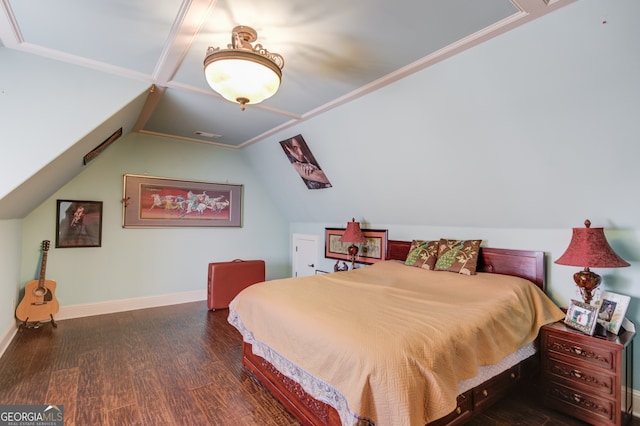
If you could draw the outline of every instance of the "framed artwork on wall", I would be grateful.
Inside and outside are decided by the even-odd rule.
[[[386,256],[388,237],[388,230],[372,229],[361,229],[367,241],[363,243],[356,244],[359,248],[357,256],[355,258],[355,263],[368,264],[372,264],[379,261],[385,260]],[[348,253],[348,247],[352,244],[339,241],[346,228],[325,228],[325,257],[332,259],[352,261]]]
[[[101,247],[102,229],[102,213],[103,203],[99,201],[57,200],[56,215],[56,248],[91,247]]]
[[[124,176],[123,205],[123,227],[128,228],[196,227],[242,227],[242,206],[243,186],[239,185],[174,179],[127,174]]]

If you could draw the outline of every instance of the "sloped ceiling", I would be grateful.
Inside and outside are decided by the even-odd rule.
[[[2,0],[0,18],[0,41],[7,47],[153,84],[154,88],[138,118],[134,131],[236,147],[258,141],[274,132],[390,83],[486,39],[547,13],[569,1],[537,0],[399,0],[367,0],[310,2],[305,0],[263,0],[258,2],[245,0],[139,0],[135,1],[109,0],[94,2],[79,0]],[[208,46],[225,47],[230,41],[230,32],[235,25],[250,25],[258,31],[258,41],[270,51],[280,53],[285,59],[281,89],[275,96],[242,112],[238,105],[223,100],[208,87],[203,74],[203,60]],[[218,135],[213,137],[201,136],[197,132]]]
[[[0,0],[0,42],[6,49],[131,81],[130,104],[104,116],[101,123],[83,137],[67,141],[68,148],[48,159],[39,171],[16,179],[0,199],[0,219],[22,217],[80,172],[83,166],[77,158],[96,146],[118,127],[131,131],[234,148],[243,148],[273,134],[387,85],[490,38],[544,15],[574,0],[402,0],[398,1],[368,0],[311,2],[303,0],[183,0],[107,0],[96,2],[80,0]],[[203,74],[203,60],[208,46],[225,47],[230,41],[230,30],[237,25],[250,25],[258,31],[258,42],[270,51],[280,53],[285,59],[281,89],[272,98],[241,111],[238,105],[222,99],[208,87]],[[13,121],[25,118],[7,115],[6,120]],[[38,117],[29,117],[29,124],[39,122]],[[56,80],[55,72],[47,69],[50,78]],[[77,95],[67,89],[68,99]],[[148,93],[140,95],[140,86]]]

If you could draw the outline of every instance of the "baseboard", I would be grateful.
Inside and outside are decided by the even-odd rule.
[[[207,296],[206,289],[199,290],[145,297],[115,300],[86,304],[60,306],[59,312],[55,317],[56,321],[105,314],[177,304],[206,300]],[[2,356],[14,337],[18,329],[17,324],[15,325],[11,324],[5,331],[0,338],[0,357]]]
[[[634,410],[633,411],[633,416],[636,417],[640,418],[640,391],[638,390],[633,389],[632,392],[632,398]]]
[[[206,290],[198,290],[194,291],[136,298],[115,300],[86,304],[61,306],[59,311],[55,318],[57,321],[61,320],[113,313],[141,309],[163,306],[206,300]]]
[[[0,358],[5,351],[11,342],[17,331],[17,327],[15,325],[11,324],[10,324],[0,338]]]

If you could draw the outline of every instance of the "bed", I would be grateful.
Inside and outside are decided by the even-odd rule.
[[[264,282],[245,289],[230,304],[229,321],[243,336],[242,362],[303,425],[439,425],[463,423],[495,401],[513,384],[530,371],[535,363],[535,342],[540,325],[562,319],[565,315],[543,293],[545,281],[543,252],[481,248],[477,262],[478,274],[461,278],[467,284],[459,284],[460,274],[422,270],[403,265],[412,242],[389,240],[386,261],[352,271]],[[528,301],[514,300],[512,295],[501,296],[504,287],[509,293],[512,289]],[[534,299],[531,310],[519,311],[530,299]],[[496,309],[485,321],[483,312],[492,311],[499,304],[506,309]],[[454,300],[453,304],[441,303],[441,299]],[[437,277],[438,284],[428,283]],[[429,296],[422,294],[428,288]]]

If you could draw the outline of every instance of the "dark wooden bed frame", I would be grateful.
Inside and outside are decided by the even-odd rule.
[[[242,363],[304,426],[335,426],[342,424],[336,409],[327,404],[315,399],[305,392],[299,384],[280,373],[272,364],[260,357],[253,354],[251,345],[243,341]],[[456,408],[449,415],[428,424],[430,426],[453,425],[463,424],[498,400],[516,383],[523,377],[529,377],[537,367],[537,357],[530,358],[458,396]],[[511,275],[525,278],[533,282],[543,290],[545,286],[545,275],[544,252],[488,248],[481,248],[477,270],[483,272]],[[411,243],[407,241],[389,240],[386,260],[405,260]]]

